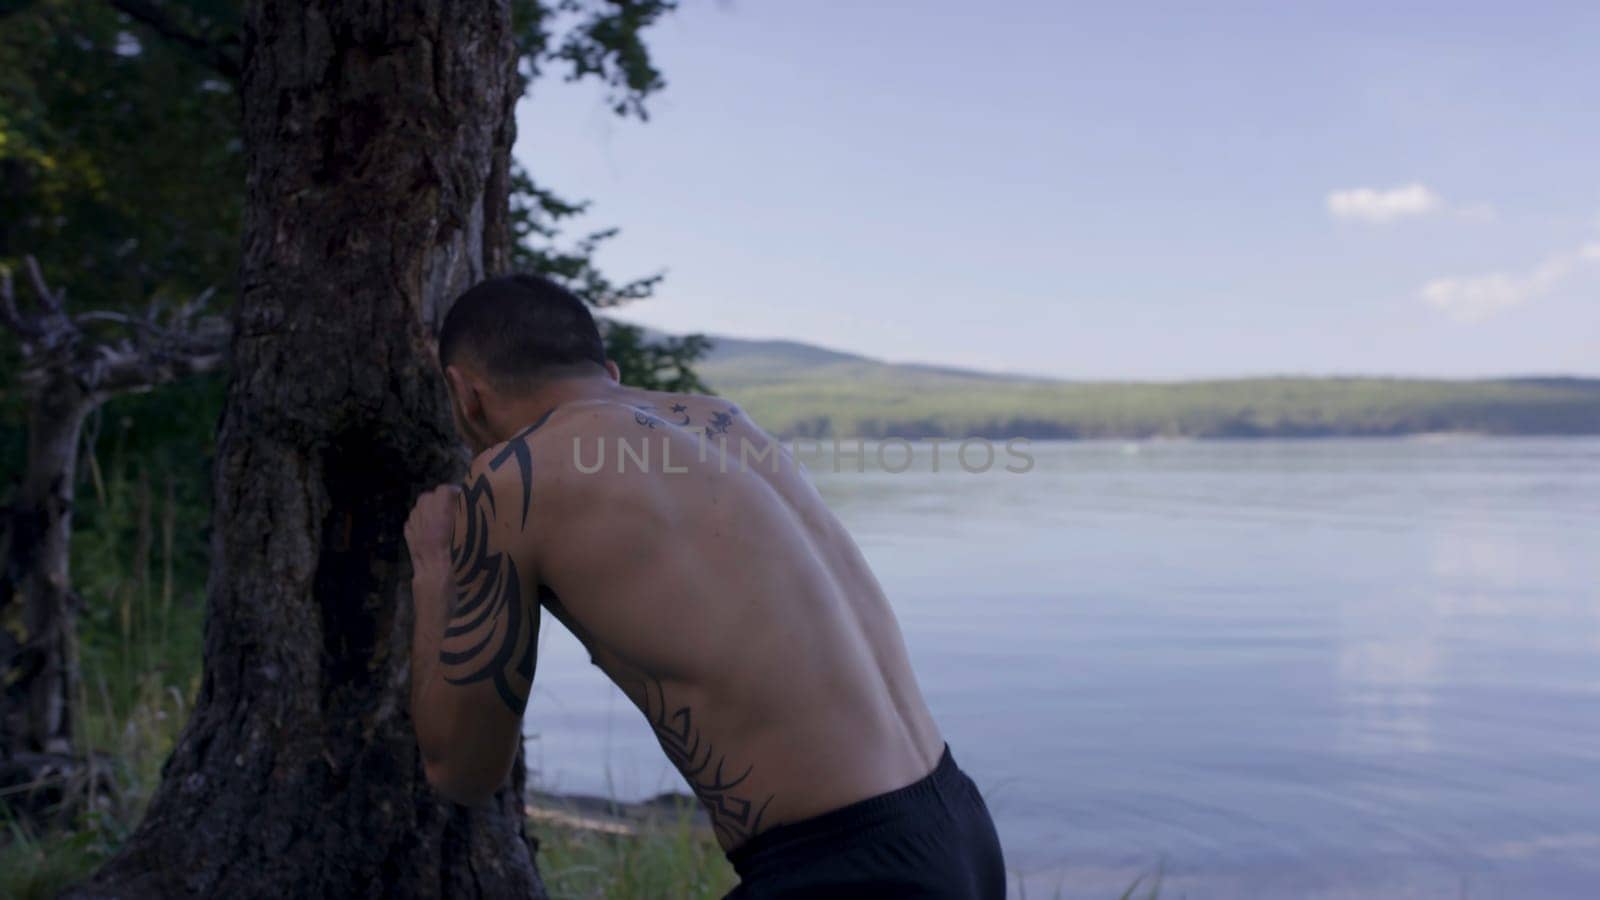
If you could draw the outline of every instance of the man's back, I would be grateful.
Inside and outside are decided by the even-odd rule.
[[[898,625],[879,586],[856,547],[789,454],[726,401],[704,396],[628,391],[621,400],[562,403],[539,426],[511,440],[527,443],[532,475],[523,574],[527,596],[539,589],[546,606],[584,642],[594,660],[644,712],[666,753],[703,801],[725,851],[770,827],[811,817],[913,783],[934,769],[944,744],[914,680]]]
[[[412,717],[428,783],[460,803],[488,799],[513,769],[537,651],[537,598],[586,644],[593,660],[638,704],[670,758],[701,798],[741,883],[732,896],[745,900],[872,897],[999,898],[1005,894],[1004,858],[987,804],[940,735],[915,683],[895,618],[862,556],[791,458],[734,407],[715,398],[625,388],[586,304],[562,286],[534,275],[513,275],[482,281],[456,299],[439,328],[439,355],[457,431],[477,455],[465,485],[436,487],[420,495],[405,525],[413,572]]]

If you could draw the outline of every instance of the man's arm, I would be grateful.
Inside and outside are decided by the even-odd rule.
[[[438,792],[456,802],[473,806],[487,801],[504,782],[515,757],[536,659],[540,609],[520,570],[528,494],[528,467],[496,465],[516,456],[508,451],[484,456],[475,463],[463,488],[440,488],[420,499],[406,530],[414,564],[413,597],[416,610],[412,652],[411,712],[428,779]]]

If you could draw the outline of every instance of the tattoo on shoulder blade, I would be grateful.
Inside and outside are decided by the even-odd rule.
[[[726,433],[732,425],[733,417],[737,413],[737,409],[732,406],[726,411],[713,413],[709,423],[705,428],[706,437],[712,437]]]
[[[731,843],[738,843],[758,833],[765,810],[775,795],[770,793],[756,806],[753,798],[739,789],[753,772],[753,765],[747,765],[743,771],[730,777],[727,755],[718,753],[710,741],[705,740],[694,723],[692,709],[687,704],[670,711],[660,679],[638,672],[633,680],[641,695],[641,707],[665,752],[689,784],[707,811],[714,831]]]
[[[687,427],[693,424],[693,417],[685,403],[675,402],[668,407],[670,414],[682,418],[670,419],[658,414],[656,406],[649,404],[634,406],[634,421],[641,426],[653,429],[659,424],[668,423],[681,427]],[[725,410],[712,413],[707,423],[703,428],[706,437],[713,437],[726,433],[732,425],[734,417],[740,414],[737,406],[729,405]]]

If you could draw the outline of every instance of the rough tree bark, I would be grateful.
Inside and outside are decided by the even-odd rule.
[[[242,94],[247,163],[245,242],[233,345],[233,373],[218,434],[204,668],[200,694],[142,823],[119,855],[68,897],[543,897],[523,812],[524,766],[520,752],[509,783],[486,808],[465,808],[437,798],[426,782],[406,704],[412,612],[402,522],[420,490],[463,475],[464,465],[431,353],[433,327],[450,298],[507,259],[506,169],[517,88],[509,2],[310,3],[257,1],[247,8]]]
[[[194,318],[210,292],[161,316],[161,305],[152,301],[144,318],[106,311],[69,315],[63,295],[49,287],[31,256],[26,262],[37,306],[25,314],[18,308],[10,272],[0,273],[0,321],[18,340],[22,365],[19,382],[28,403],[28,446],[24,473],[0,527],[0,785],[12,809],[31,819],[68,821],[77,810],[77,802],[94,794],[81,780],[104,781],[102,767],[77,755],[73,731],[79,676],[75,622],[82,603],[71,587],[69,561],[76,476],[82,429],[88,415],[113,395],[152,388],[219,367],[225,359],[227,325],[215,317]],[[92,334],[94,323],[107,323],[132,331],[118,338]]]

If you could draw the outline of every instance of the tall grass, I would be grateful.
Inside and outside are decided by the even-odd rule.
[[[551,897],[576,900],[658,900],[663,897],[696,900],[722,898],[738,880],[708,828],[692,820],[686,810],[673,820],[644,825],[628,833],[566,827],[537,821],[532,827],[540,841],[539,862],[541,874]]]
[[[91,491],[79,498],[73,548],[74,585],[84,602],[76,633],[81,671],[72,718],[77,752],[84,758],[109,758],[108,789],[95,791],[87,778],[69,786],[67,803],[79,811],[68,829],[46,833],[14,816],[7,799],[0,796],[0,897],[49,897],[87,874],[117,851],[138,822],[159,779],[160,766],[171,752],[199,684],[202,607],[198,586],[177,584],[175,553],[178,508],[170,478],[158,493],[144,469],[132,476],[120,452],[106,470],[90,455]]]

